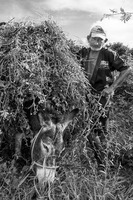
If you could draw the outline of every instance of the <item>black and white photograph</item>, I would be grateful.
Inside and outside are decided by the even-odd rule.
[[[0,8],[0,200],[133,200],[133,0],[62,0],[0,0],[1,5]]]

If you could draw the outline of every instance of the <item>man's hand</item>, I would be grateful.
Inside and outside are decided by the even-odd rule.
[[[105,88],[102,92],[102,95],[105,96],[113,96],[114,94],[114,88],[110,86],[110,87]]]
[[[121,84],[122,84],[122,83],[125,79],[128,74],[129,74],[131,70],[130,66],[128,69],[121,71],[119,75],[111,86],[104,89],[102,93],[103,97],[104,96],[108,95],[113,96],[114,94],[115,89]]]

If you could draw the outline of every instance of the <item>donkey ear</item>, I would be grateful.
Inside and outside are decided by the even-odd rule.
[[[39,112],[38,115],[39,121],[41,126],[47,125],[46,124],[43,117],[41,112]]]
[[[61,123],[63,126],[63,130],[67,127],[69,123],[73,120],[76,115],[78,114],[79,110],[77,107],[76,109],[74,109],[70,112],[68,114],[68,112],[65,114],[64,115]]]

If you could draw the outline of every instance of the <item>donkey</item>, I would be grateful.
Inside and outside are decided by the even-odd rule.
[[[27,109],[27,115],[31,129],[33,132],[33,139],[31,143],[31,157],[32,165],[31,163],[32,168],[35,172],[40,186],[43,187],[44,183],[51,182],[53,182],[55,178],[56,170],[57,166],[56,165],[56,159],[61,153],[63,149],[63,139],[64,131],[69,124],[72,121],[79,111],[80,110],[76,108],[71,111],[66,113],[62,115],[56,115],[52,113],[47,109],[44,110],[40,109],[34,114],[29,112],[30,109]],[[23,135],[19,134],[16,137],[16,151],[20,153],[22,136]]]
[[[60,118],[53,119],[49,116],[46,113],[46,116],[39,112],[38,115],[41,127],[39,131],[35,136],[32,142],[31,156],[32,162],[36,171],[36,173],[39,183],[41,186],[46,182],[53,182],[55,178],[56,168],[58,168],[58,166],[56,166],[56,157],[58,157],[61,153],[63,149],[63,133],[66,128],[70,122],[74,119],[79,110],[78,109],[74,109],[70,112],[66,113]]]

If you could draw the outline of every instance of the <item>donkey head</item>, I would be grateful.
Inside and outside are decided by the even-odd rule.
[[[37,177],[40,184],[41,185],[42,185],[46,182],[52,182],[54,181],[57,165],[56,167],[55,159],[58,154],[60,154],[63,148],[63,133],[66,128],[68,125],[73,119],[79,111],[78,109],[75,109],[70,112],[65,114],[59,118],[52,118],[49,113],[44,113],[38,112],[38,117],[40,122],[41,128],[37,134],[35,136],[33,140],[32,145],[31,155],[32,161],[35,167]]]

